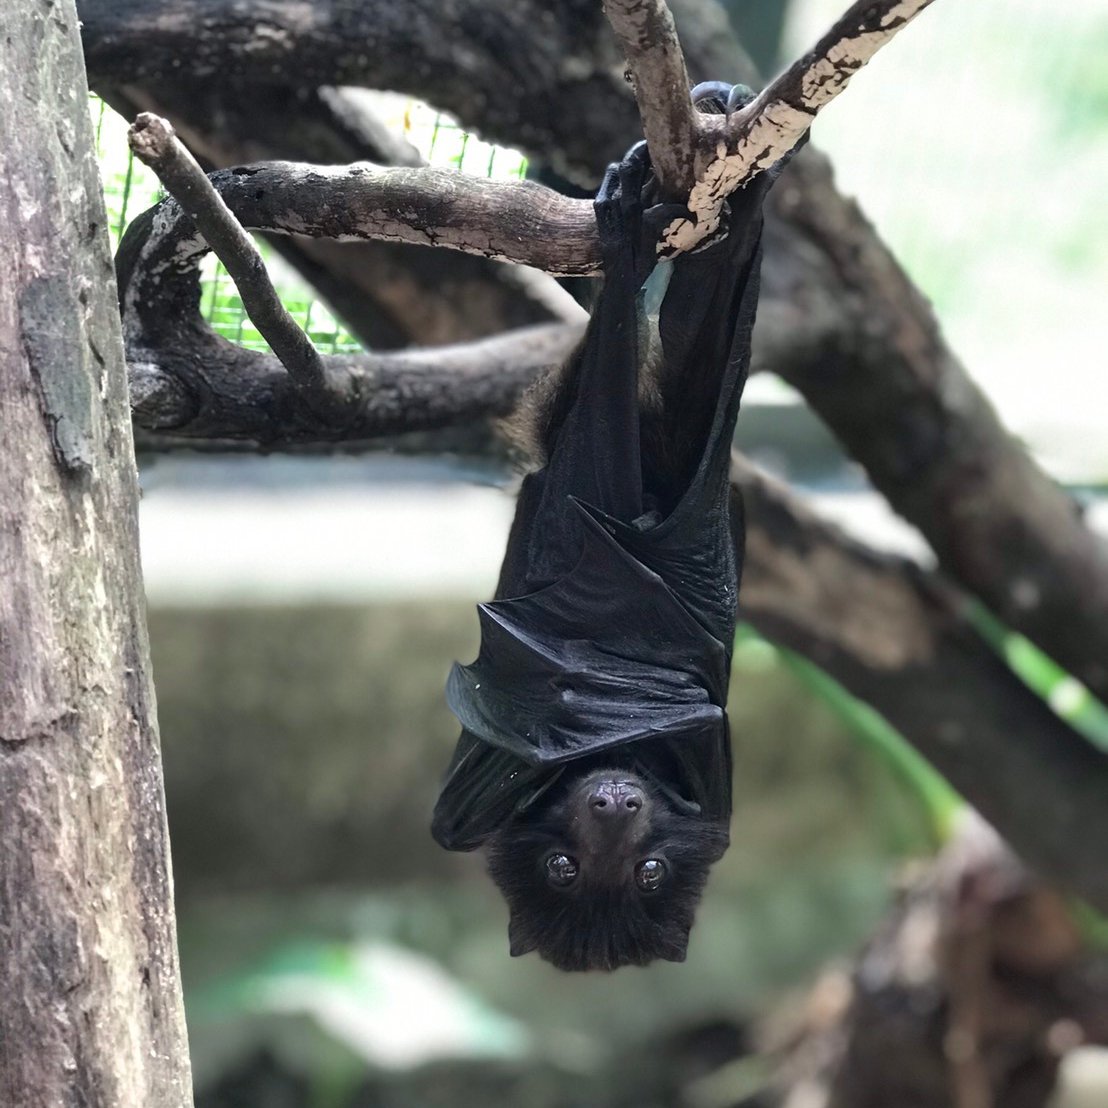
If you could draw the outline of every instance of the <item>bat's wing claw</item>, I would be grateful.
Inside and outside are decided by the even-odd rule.
[[[594,205],[606,272],[611,274],[617,267],[632,277],[645,279],[653,265],[655,236],[648,244],[645,240],[646,231],[654,227],[653,221],[644,224],[644,212],[652,185],[650,156],[645,141],[638,141],[620,162],[609,166]]]
[[[646,142],[642,139],[631,147],[618,167],[622,209],[626,217],[633,219],[643,207],[644,193],[650,176],[651,162]]]
[[[597,205],[608,203],[615,199],[619,189],[620,180],[619,173],[619,163],[610,163],[607,168],[595,200]]]

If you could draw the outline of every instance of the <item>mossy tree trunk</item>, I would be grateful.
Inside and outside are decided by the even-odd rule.
[[[115,287],[73,0],[5,0],[0,43],[0,514],[0,1105],[171,1108],[191,1104],[190,1074],[179,977],[160,758],[137,541],[137,487]]]

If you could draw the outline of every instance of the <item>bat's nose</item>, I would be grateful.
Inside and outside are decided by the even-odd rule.
[[[606,821],[623,822],[632,820],[642,811],[644,804],[644,794],[637,786],[626,782],[604,781],[595,785],[588,797],[589,812],[595,817]]]

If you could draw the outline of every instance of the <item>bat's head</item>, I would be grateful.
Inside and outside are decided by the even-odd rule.
[[[488,843],[489,870],[510,908],[509,938],[512,956],[536,952],[562,970],[612,970],[625,965],[644,965],[656,960],[683,961],[694,916],[710,867],[727,847],[727,828],[680,812],[643,780],[626,770],[602,769],[575,775],[567,774],[538,810],[525,813],[502,828]]]

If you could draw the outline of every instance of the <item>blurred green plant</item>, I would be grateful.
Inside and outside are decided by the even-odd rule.
[[[736,641],[736,654],[746,654],[753,650],[770,651],[789,672],[832,711],[846,726],[849,734],[891,770],[921,807],[932,836],[931,845],[937,848],[949,835],[956,815],[964,806],[964,801],[945,780],[908,742],[905,738],[874,709],[855,697],[824,671],[795,652],[776,646],[763,638],[749,625],[739,625]]]
[[[1011,630],[982,605],[974,603],[969,610],[969,616],[981,635],[1004,660],[1011,670],[1062,719],[1100,749],[1108,752],[1108,709],[1084,685],[1063,669],[1025,637]]]

